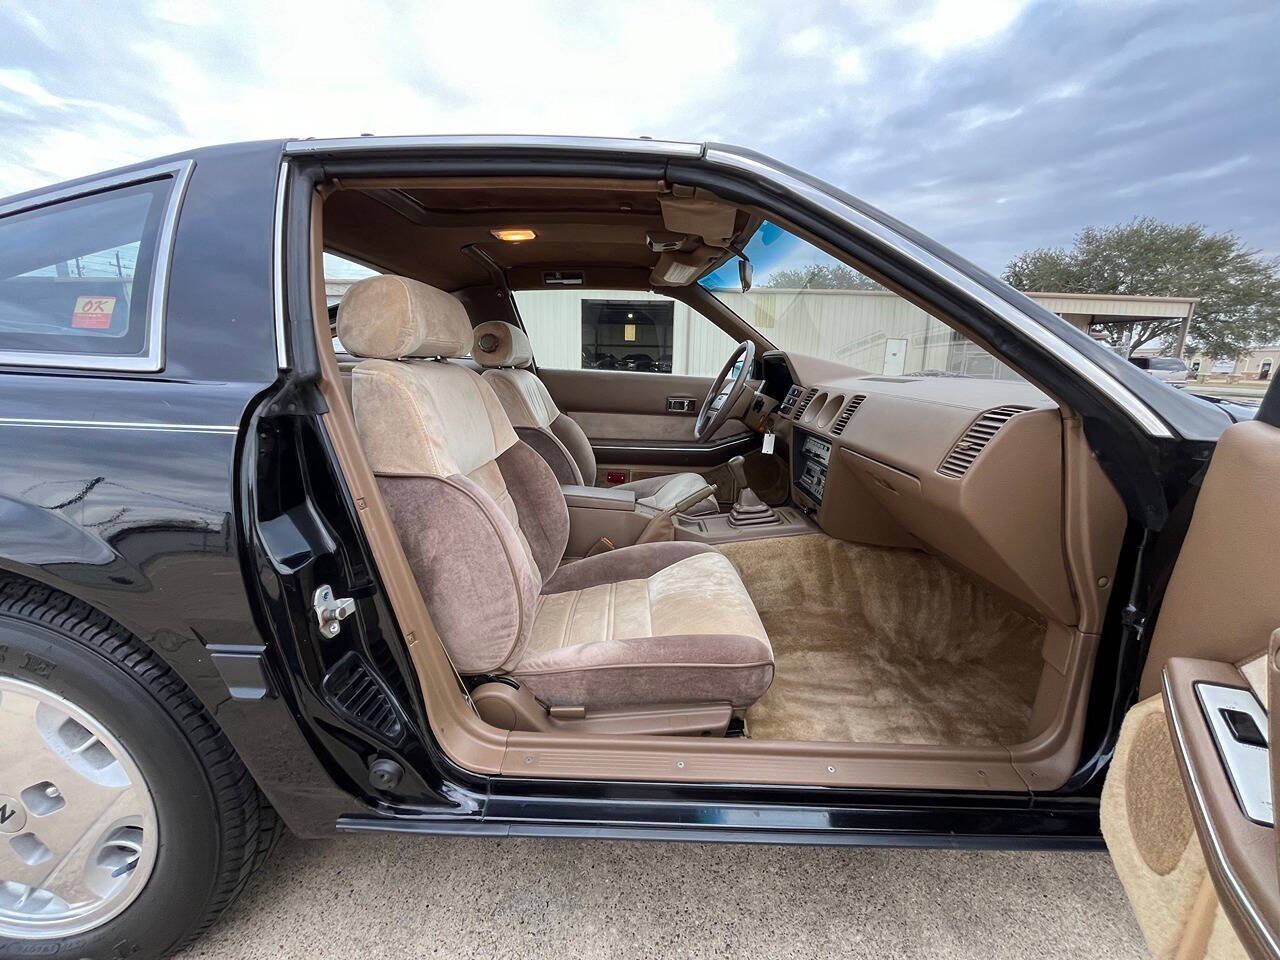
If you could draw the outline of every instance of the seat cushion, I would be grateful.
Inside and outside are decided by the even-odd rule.
[[[660,543],[625,548],[569,565],[549,579],[537,602],[531,637],[522,657],[511,673],[547,706],[607,708],[641,705],[729,703],[736,708],[747,708],[765,693],[773,677],[773,653],[763,626],[735,569],[720,552],[700,544]]]
[[[641,479],[617,485],[615,489],[629,490],[635,493],[637,502],[660,511],[670,508],[705,485],[708,481],[697,473],[679,473]],[[701,501],[686,511],[689,515],[714,514],[718,510],[715,497],[711,496]]]

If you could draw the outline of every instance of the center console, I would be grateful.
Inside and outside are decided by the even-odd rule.
[[[737,527],[730,524],[728,514],[720,514],[689,516],[680,515],[676,517],[674,527],[675,539],[717,544],[739,541],[793,536],[820,532],[820,528],[799,509],[791,506],[774,507],[777,522],[762,526]]]
[[[616,547],[633,544],[648,524],[651,514],[638,509],[634,491],[570,485],[563,485],[561,489],[566,501],[570,522],[569,537],[565,553],[566,558],[574,559],[583,557],[604,537]]]

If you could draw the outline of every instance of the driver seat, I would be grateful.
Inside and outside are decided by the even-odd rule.
[[[475,326],[471,358],[484,368],[483,378],[493,389],[520,439],[530,446],[547,462],[560,484],[594,486],[597,469],[595,457],[585,433],[574,420],[560,411],[541,380],[529,369],[532,359],[531,346],[525,333],[514,325],[499,321],[488,321]],[[680,473],[641,479],[617,485],[613,489],[634,491],[637,502],[660,512],[670,508],[706,485],[705,479],[697,473]],[[714,498],[708,497],[685,511],[689,516],[715,513],[718,509]]]

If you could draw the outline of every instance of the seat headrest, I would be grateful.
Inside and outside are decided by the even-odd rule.
[[[472,358],[483,367],[528,367],[532,360],[531,345],[525,333],[514,325],[500,321],[488,321],[475,326],[473,334]]]
[[[397,359],[408,357],[464,357],[471,346],[471,324],[462,303],[449,294],[417,281],[389,274],[362,279],[351,286],[340,303],[337,320],[337,335],[344,347],[353,355],[366,358]]]

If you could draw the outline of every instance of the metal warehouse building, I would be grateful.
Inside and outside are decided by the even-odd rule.
[[[885,376],[933,370],[983,377],[1014,377],[1009,369],[938,320],[889,290],[803,290],[757,287],[747,294],[731,290],[716,290],[716,295],[781,349],[829,359]],[[644,291],[599,291],[580,289],[517,291],[517,303],[540,366],[556,369],[614,368],[706,376],[716,375],[736,344],[685,303]],[[1083,330],[1159,318],[1179,321],[1183,339],[1194,309],[1195,299],[1072,294],[1032,293],[1031,297]],[[330,303],[337,302],[353,280],[335,278],[325,281]]]

